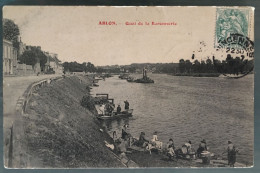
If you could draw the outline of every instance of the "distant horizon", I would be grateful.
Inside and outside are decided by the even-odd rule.
[[[97,66],[101,66],[117,64],[121,65],[125,64],[150,62],[151,63],[164,63],[177,62],[181,59],[186,59],[191,57],[194,52],[197,53],[201,46],[200,43],[204,42],[208,45],[207,49],[203,49],[199,56],[203,59],[212,54],[213,47],[210,47],[214,41],[213,33],[214,29],[214,23],[210,20],[215,14],[213,8],[195,7],[190,8],[174,7],[109,7],[75,6],[3,6],[3,18],[7,18],[12,20],[19,26],[21,39],[26,44],[36,46],[41,46],[42,50],[58,54],[58,58],[63,62],[76,61],[80,63],[87,62],[91,62]],[[201,15],[201,17],[206,13],[210,16],[199,21],[200,25],[198,25],[198,20]],[[158,23],[161,25],[152,25],[152,22]],[[127,25],[131,23],[137,25]]]
[[[225,59],[226,50],[217,51],[215,45],[215,24],[216,10],[217,7],[136,7],[106,7],[84,6],[3,6],[3,18],[11,19],[19,26],[21,39],[25,44],[35,46],[41,46],[42,50],[58,54],[58,58],[63,62],[76,61],[80,63],[86,62],[90,62],[98,66],[102,66],[118,64],[118,65],[149,62],[150,63],[171,63],[169,62],[177,63],[181,59],[191,59],[192,54],[195,54],[195,59],[201,60],[205,60],[209,57],[215,56],[219,60]],[[250,27],[250,40],[254,37],[253,31]],[[152,25],[153,22],[161,25]],[[206,13],[208,17],[203,17]]]

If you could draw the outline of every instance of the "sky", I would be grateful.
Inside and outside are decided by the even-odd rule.
[[[42,50],[58,54],[58,58],[63,62],[68,61],[76,61],[80,63],[86,62],[90,62],[97,66],[108,65],[125,65],[133,63],[165,63],[178,62],[181,58],[186,59],[191,59],[192,54],[195,53],[195,58],[199,60],[204,59],[215,54],[214,41],[215,43],[215,25],[216,11],[215,7],[106,7],[68,6],[5,6],[3,9],[3,17],[13,20],[19,27],[21,39],[26,45],[41,46]],[[152,22],[169,22],[177,24],[175,25],[151,25]],[[111,21],[117,25],[98,25],[103,21]],[[126,22],[142,22],[144,25],[126,25]],[[150,25],[145,25],[146,21]],[[202,47],[202,51],[197,51]]]

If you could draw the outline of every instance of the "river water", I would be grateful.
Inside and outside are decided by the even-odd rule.
[[[240,151],[237,157],[237,161],[251,165],[253,164],[254,114],[254,103],[253,99],[254,95],[253,82],[254,78],[252,74],[239,79],[217,78],[201,78],[174,76],[163,74],[150,74],[149,76],[156,82],[153,84],[130,83],[115,76],[104,81],[99,81],[99,87],[94,87],[91,94],[100,93],[108,93],[110,98],[114,98],[116,106],[119,104],[124,108],[124,100],[128,100],[130,104],[130,108],[134,109],[133,117],[121,120],[107,121],[101,122],[111,136],[114,130],[120,136],[122,127],[125,123],[129,125],[129,131],[133,136],[138,137],[141,131],[145,132],[147,138],[151,139],[154,131],[157,131],[159,140],[166,144],[170,137],[173,139],[176,147],[180,147],[184,143],[191,140],[193,146],[196,150],[202,138],[206,140],[210,151],[216,154],[220,154],[226,150],[228,140],[232,140]]]

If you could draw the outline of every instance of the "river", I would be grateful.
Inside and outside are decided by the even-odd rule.
[[[210,151],[216,154],[220,154],[226,150],[228,140],[232,140],[239,150],[237,161],[251,165],[253,164],[254,122],[254,91],[253,87],[254,75],[249,75],[239,79],[217,78],[203,78],[174,76],[163,74],[150,74],[149,76],[156,82],[153,84],[130,83],[115,76],[99,82],[99,87],[94,87],[91,94],[100,93],[108,93],[110,98],[114,98],[116,106],[119,104],[124,108],[124,100],[128,100],[130,104],[130,108],[134,109],[133,117],[126,119],[110,121],[106,121],[102,123],[111,136],[114,130],[120,136],[122,127],[125,123],[129,124],[129,131],[133,136],[138,137],[141,131],[145,132],[147,138],[151,139],[154,131],[157,131],[159,140],[166,144],[170,137],[174,140],[175,147],[180,147],[184,143],[191,140],[193,148],[197,149],[199,144],[202,139],[206,140]]]

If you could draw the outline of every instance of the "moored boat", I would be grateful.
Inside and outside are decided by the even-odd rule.
[[[127,80],[129,82],[135,82],[135,79],[132,77],[128,77]]]
[[[95,101],[95,108],[97,112],[97,118],[101,120],[109,120],[121,118],[131,117],[133,112],[133,109],[128,109],[118,112],[113,110],[115,109],[114,99],[110,99],[108,95],[109,94],[96,94]]]
[[[129,75],[130,74],[120,74],[119,77],[121,79],[128,79]]]
[[[123,118],[132,117],[133,109],[128,109],[130,110],[126,110],[119,113],[115,112],[113,112],[110,114],[99,114],[97,117],[98,119],[103,120],[109,120]]]

